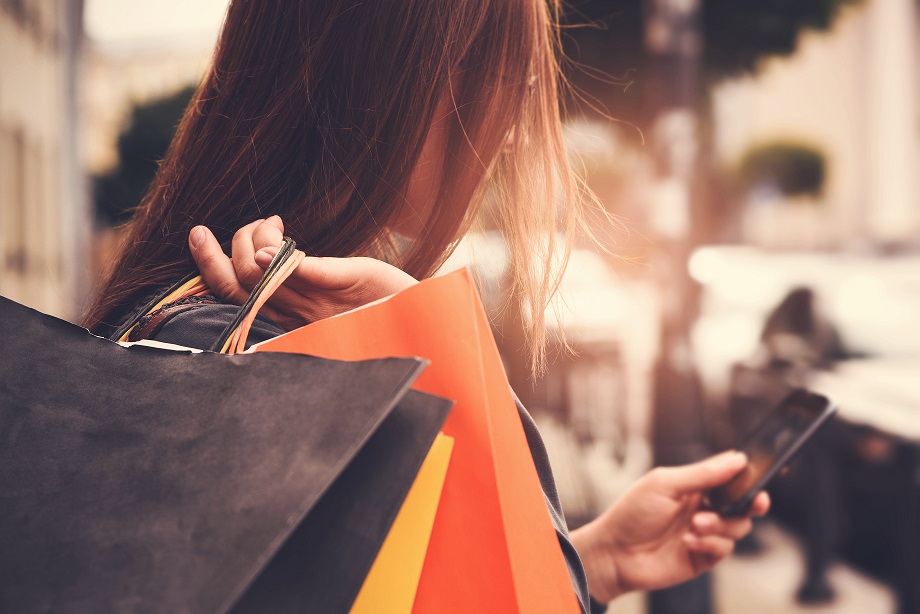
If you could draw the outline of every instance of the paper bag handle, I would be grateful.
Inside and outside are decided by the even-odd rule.
[[[296,249],[296,242],[289,237],[284,237],[280,249],[247,299],[221,333],[210,349],[214,352],[233,354],[243,351],[251,327],[260,309],[271,296],[294,271],[306,255],[302,252]],[[183,298],[205,295],[211,292],[198,272],[193,272],[153,299],[140,310],[138,314],[121,325],[108,339],[115,341],[127,341],[143,317],[162,310],[163,306]]]

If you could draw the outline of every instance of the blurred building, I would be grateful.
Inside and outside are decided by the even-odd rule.
[[[76,317],[86,290],[86,255],[90,227],[87,196],[78,151],[78,78],[81,62],[83,0],[0,0],[0,294],[50,313],[69,318]]]
[[[917,76],[920,30],[914,0],[866,0],[846,10],[830,32],[804,31],[794,56],[766,61],[757,76],[733,80],[719,85],[713,98],[716,121],[716,151],[723,164],[732,168],[751,147],[778,141],[801,143],[814,147],[826,157],[827,171],[823,194],[817,198],[784,199],[768,194],[751,195],[741,218],[740,241],[777,248],[835,248],[858,245],[916,244],[920,235],[920,193],[915,189],[920,163],[920,101]]]

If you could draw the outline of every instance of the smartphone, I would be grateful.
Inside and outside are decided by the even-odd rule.
[[[787,396],[749,435],[739,449],[748,455],[748,464],[737,476],[724,485],[709,492],[708,497],[709,506],[722,516],[734,516],[746,514],[756,495],[783,469],[788,466],[793,457],[836,412],[834,404],[826,397],[798,388]]]

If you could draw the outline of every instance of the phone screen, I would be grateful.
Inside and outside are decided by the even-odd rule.
[[[792,457],[835,410],[828,398],[802,390],[795,390],[777,408],[770,412],[764,420],[751,434],[739,448],[748,455],[748,465],[738,475],[725,485],[709,493],[709,500],[712,507],[721,513],[744,513],[757,492],[763,489],[771,478],[790,461]]]

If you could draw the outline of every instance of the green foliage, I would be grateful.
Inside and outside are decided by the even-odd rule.
[[[858,3],[862,0],[701,0],[702,16],[702,27],[704,34],[704,65],[707,76],[711,79],[717,79],[755,72],[761,59],[770,56],[784,56],[795,52],[798,35],[804,29],[828,30],[842,7]]]
[[[109,174],[95,178],[94,193],[96,216],[100,224],[111,225],[120,223],[128,219],[145,194],[172,139],[179,121],[195,90],[191,85],[170,96],[137,106],[133,109],[125,130],[120,136],[117,143],[119,165]]]
[[[567,79],[577,93],[569,99],[567,107],[573,115],[596,113],[590,106],[599,107],[617,118],[646,130],[661,95],[661,89],[678,77],[665,75],[663,83],[655,84],[652,60],[645,47],[645,11],[648,0],[569,0],[565,4],[564,50],[568,61]],[[800,32],[806,29],[829,30],[843,7],[858,4],[866,0],[700,0],[701,55],[699,82],[701,92],[721,79],[756,72],[764,59],[794,53]],[[623,136],[630,137],[627,125]]]
[[[773,185],[785,196],[807,195],[819,196],[822,190],[825,176],[825,160],[823,154],[815,148],[802,144],[783,142],[774,142],[753,148],[744,155],[738,169],[739,180],[747,190],[766,183]]]

